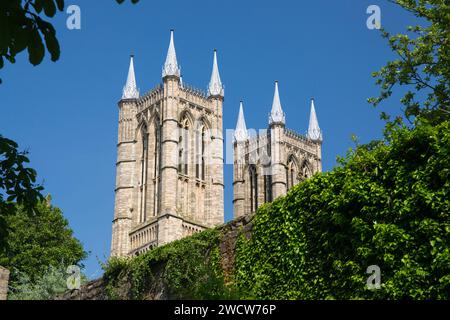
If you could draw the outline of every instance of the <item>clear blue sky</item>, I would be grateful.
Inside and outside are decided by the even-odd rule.
[[[53,19],[62,50],[60,61],[52,63],[47,56],[41,65],[34,67],[28,63],[26,53],[19,54],[16,65],[7,64],[0,74],[4,82],[0,87],[0,133],[20,143],[20,148],[30,150],[31,164],[37,171],[46,192],[52,195],[54,204],[62,209],[76,235],[91,253],[85,264],[88,277],[96,277],[102,273],[97,260],[105,261],[109,253],[113,213],[118,109],[117,105],[126,77],[130,53],[134,53],[138,86],[143,93],[161,82],[161,69],[168,46],[170,29],[175,28],[175,41],[178,59],[186,83],[205,89],[211,72],[212,50],[218,48],[220,74],[226,87],[224,109],[224,128],[234,128],[240,99],[244,99],[247,125],[256,129],[265,127],[272,100],[274,79],[279,81],[281,101],[286,114],[287,126],[301,133],[306,132],[309,115],[309,99],[314,95],[319,123],[323,131],[323,169],[330,170],[336,163],[336,156],[345,154],[348,148],[354,145],[350,138],[355,133],[363,143],[380,137],[383,124],[378,115],[379,111],[367,104],[366,99],[378,93],[370,74],[394,57],[379,33],[366,27],[366,8],[372,3],[381,7],[382,26],[393,32],[403,31],[407,25],[414,23],[413,16],[385,0],[243,1],[142,1],[136,5],[118,5],[113,1],[72,1],[65,3],[79,5],[81,9],[81,30],[67,30],[65,22],[68,15],[64,13]],[[225,220],[232,218],[232,165],[225,165]],[[392,101],[395,110],[399,110],[397,101]]]

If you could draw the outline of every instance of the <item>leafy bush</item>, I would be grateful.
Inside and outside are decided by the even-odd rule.
[[[237,250],[235,278],[237,286],[246,292],[245,296],[266,299],[450,299],[450,164],[450,120],[435,126],[422,122],[412,129],[397,127],[387,134],[386,142],[376,142],[358,147],[341,161],[341,165],[329,172],[316,175],[311,179],[294,187],[286,196],[260,208],[254,220],[254,231],[251,240],[240,239]],[[377,290],[368,290],[366,268],[371,265],[378,265],[381,269],[381,288]]]
[[[6,225],[9,231],[5,239],[4,246],[8,249],[4,251],[0,251],[0,265],[12,270],[10,280],[14,287],[21,276],[25,273],[33,283],[47,273],[50,266],[59,268],[61,263],[68,265],[78,265],[83,268],[82,260],[86,258],[87,254],[84,250],[80,241],[74,237],[73,232],[64,216],[59,208],[49,205],[50,197],[48,196],[46,201],[40,201],[34,206],[35,215],[29,215],[23,206],[15,205],[16,213],[5,217]]]
[[[10,216],[15,214],[17,210],[17,205],[20,205],[25,212],[30,216],[36,215],[34,208],[39,201],[44,199],[41,193],[43,189],[42,185],[36,184],[37,173],[34,169],[27,167],[27,163],[29,163],[28,152],[24,151],[19,151],[17,143],[9,139],[4,137],[0,133],[0,254],[4,253],[7,249],[6,238],[9,231],[6,219]]]
[[[67,268],[63,263],[58,266],[50,266],[43,274],[33,281],[26,273],[18,273],[18,279],[15,286],[11,286],[8,296],[8,300],[48,300],[53,299],[56,295],[61,294],[68,290],[67,282],[70,276],[67,272]],[[87,279],[84,275],[80,274],[80,284],[86,283]]]

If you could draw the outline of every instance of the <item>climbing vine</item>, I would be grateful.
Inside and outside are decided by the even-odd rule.
[[[255,217],[251,240],[240,239],[236,251],[235,282],[240,289],[247,292],[245,296],[263,299],[450,299],[450,120],[435,126],[419,121],[415,128],[398,127],[391,130],[386,140],[359,146],[345,158],[340,160],[341,165],[329,172],[316,175],[309,180],[294,187],[286,196],[260,208]],[[372,265],[380,266],[381,273],[381,288],[377,290],[368,289],[366,269]]]
[[[236,244],[233,271],[225,286],[219,247],[223,231],[212,229],[152,250],[132,259],[112,259],[106,268],[105,277],[109,298],[144,299],[156,287],[166,288],[165,297],[173,299],[219,299],[223,298],[258,299],[450,299],[450,120],[434,126],[426,122],[418,123],[414,128],[400,127],[391,130],[386,140],[359,146],[340,161],[340,165],[330,172],[318,174],[291,189],[286,196],[260,207],[252,220],[253,228],[249,239],[241,232]],[[381,271],[381,285],[379,289],[370,289],[367,285],[367,267],[377,265]]]
[[[225,287],[222,272],[220,266],[219,245],[220,232],[214,228],[151,250],[137,257],[130,259],[111,259],[105,267],[104,279],[106,283],[106,291],[110,299],[145,299],[147,294],[152,290],[152,286],[160,284],[159,288],[166,288],[166,297],[173,299],[214,299],[227,298],[231,296],[230,290]]]

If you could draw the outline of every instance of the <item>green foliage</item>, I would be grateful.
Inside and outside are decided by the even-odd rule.
[[[224,285],[218,249],[220,234],[217,230],[209,230],[155,249],[133,259],[111,259],[106,269],[105,276],[110,298],[124,298],[117,290],[128,286],[128,298],[141,299],[161,281],[168,289],[170,299],[215,299],[226,298],[261,299],[450,299],[450,121],[445,121],[436,126],[418,118],[416,127],[394,126],[384,140],[358,146],[340,161],[340,166],[327,173],[318,174],[291,189],[287,195],[259,208],[253,220],[252,236],[248,240],[242,234],[238,239],[235,256],[235,268],[231,284]],[[381,270],[381,288],[376,290],[367,288],[367,267],[377,265]]]
[[[380,71],[372,73],[381,89],[380,96],[368,100],[375,106],[392,95],[395,86],[403,86],[408,88],[401,101],[405,108],[405,117],[410,118],[420,116],[436,123],[449,118],[450,112],[450,34],[449,30],[450,20],[450,5],[447,1],[437,0],[390,0],[409,11],[417,17],[427,22],[425,26],[409,26],[407,34],[392,35],[383,29],[382,36],[388,39],[390,47],[397,54],[398,59],[389,62]],[[387,115],[383,113],[381,118],[388,119]],[[401,121],[399,117],[395,122]]]
[[[425,121],[412,128],[398,127],[392,130],[387,141],[359,146],[342,161],[342,165],[325,174],[318,174],[309,180],[293,188],[286,196],[260,208],[255,216],[253,234],[250,241],[241,239],[237,249],[235,280],[240,289],[247,291],[245,296],[266,299],[450,299],[450,136],[450,120],[434,126]],[[367,277],[366,270],[369,265],[378,265],[381,269],[381,290],[368,290],[366,284]]]
[[[40,13],[50,18],[54,17],[57,11],[64,11],[64,0],[4,0],[0,2],[0,30],[2,30],[0,38],[0,69],[4,66],[4,58],[11,63],[15,63],[15,56],[27,48],[29,61],[33,65],[39,65],[44,58],[46,46],[52,61],[58,61],[60,54],[60,50],[59,43],[56,37],[56,31],[52,24],[42,18]]]
[[[212,299],[231,298],[233,293],[225,287],[222,273],[219,264],[219,255],[218,246],[220,233],[216,230],[211,229],[151,250],[137,257],[130,259],[111,258],[105,268],[104,278],[107,284],[107,292],[111,299],[119,298],[118,287],[130,285],[128,298],[135,299],[143,299],[148,291],[159,280],[169,290],[168,294],[171,299]]]
[[[19,273],[18,280],[15,286],[10,288],[10,292],[8,295],[8,300],[48,300],[53,299],[56,295],[61,294],[67,291],[67,280],[69,275],[66,271],[66,265],[62,264],[57,266],[51,266],[38,278],[33,281],[26,273]],[[80,284],[86,283],[86,277],[81,276],[80,280]]]
[[[51,23],[43,19],[42,15],[52,19],[58,11],[63,13],[65,4],[65,0],[1,0],[0,5],[0,69],[3,68],[5,59],[11,63],[15,63],[17,54],[27,49],[29,62],[35,66],[40,64],[44,57],[46,48],[50,55],[51,61],[57,61],[60,56],[60,48],[55,29]],[[116,0],[120,5],[125,0]],[[130,0],[134,4],[140,0]],[[0,85],[2,81],[0,78]]]
[[[8,231],[5,219],[10,215],[15,214],[16,210],[16,203],[22,206],[24,210],[30,215],[34,214],[34,207],[38,201],[43,199],[41,192],[44,188],[36,183],[36,170],[25,166],[29,161],[27,156],[27,152],[22,152],[18,151],[18,146],[15,142],[0,135],[0,255],[5,249],[5,239]]]
[[[15,214],[6,217],[7,226],[10,231],[6,239],[7,250],[0,254],[0,265],[6,267],[11,270],[11,282],[13,286],[20,281],[20,277],[24,274],[30,278],[31,283],[33,283],[45,275],[50,266],[56,267],[63,263],[67,265],[78,265],[83,266],[79,263],[86,257],[86,253],[83,249],[82,244],[73,236],[73,232],[68,225],[68,221],[64,218],[60,209],[49,205],[47,202],[41,201],[35,208],[37,214],[30,216],[20,205]]]

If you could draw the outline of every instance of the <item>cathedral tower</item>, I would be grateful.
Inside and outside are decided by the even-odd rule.
[[[133,209],[132,203],[133,193],[133,178],[132,174],[134,170],[135,160],[135,145],[134,128],[136,124],[137,101],[139,94],[136,85],[133,60],[133,56],[131,56],[127,80],[123,90],[122,99],[118,102],[119,110],[118,137],[117,150],[116,175],[115,198],[115,208],[112,234],[113,232],[111,256],[122,256],[128,253],[130,244],[129,239],[129,230],[131,230]]]
[[[313,99],[311,103],[309,128],[306,135],[301,135],[285,127],[286,119],[281,103],[278,86],[278,82],[275,82],[275,88],[271,111],[269,115],[269,125],[267,130],[261,132],[255,136],[249,136],[244,118],[242,103],[240,105],[234,140],[233,208],[235,217],[254,212],[261,205],[287,193],[290,188],[317,172],[321,172],[322,168],[321,152],[322,134],[318,123]]]
[[[137,89],[134,71],[133,58],[131,58],[128,77],[119,106],[119,119],[115,199],[115,208],[111,252],[112,256],[136,255],[155,247],[222,223],[224,219],[223,204],[223,137],[222,112],[224,97],[224,88],[220,78],[217,60],[217,51],[213,55],[213,67],[207,93],[183,83],[175,49],[174,34],[171,29],[169,46],[165,62],[162,69],[162,83],[140,97]]]

